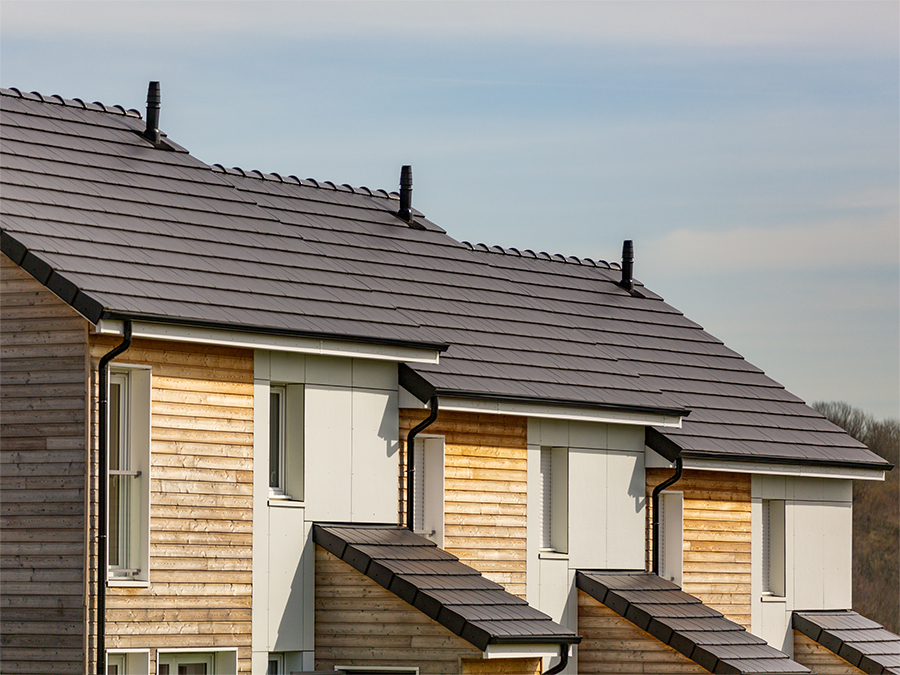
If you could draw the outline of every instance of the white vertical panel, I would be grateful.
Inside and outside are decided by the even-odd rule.
[[[605,491],[607,517],[608,541],[606,567],[618,569],[642,569],[645,564],[645,505],[646,501],[645,486],[644,453],[631,453],[611,452],[608,455]]]
[[[267,605],[269,614],[268,628],[269,632],[268,639],[269,651],[285,651],[302,650],[304,646],[303,622],[304,594],[310,584],[305,583],[303,566],[301,559],[306,541],[303,508],[283,506],[267,509],[269,520],[268,560],[269,564]],[[287,622],[284,617],[298,617]]]
[[[305,392],[305,460],[307,477],[306,490],[307,517],[312,520],[351,521],[351,500],[352,395],[349,389],[328,388],[308,385]],[[395,472],[393,488],[396,492],[396,476]]]
[[[569,525],[570,535],[568,548],[570,567],[593,569],[607,567],[607,550],[610,533],[606,491],[607,479],[607,453],[602,450],[569,449],[569,500],[572,507],[569,514]],[[612,532],[614,539],[616,534]]]
[[[352,393],[352,489],[351,517],[354,522],[397,522],[397,480],[399,468],[398,411],[398,393],[378,390],[354,389]]]
[[[822,507],[823,519],[829,524],[824,530],[824,542],[823,547],[829,557],[824,569],[824,607],[838,609],[850,609],[852,597],[852,503],[831,503]]]
[[[789,506],[793,516],[793,572],[794,590],[793,607],[805,609],[824,609],[823,574],[826,559],[830,559],[831,551],[827,556],[823,546],[825,525],[823,521],[824,514],[821,504],[806,502],[796,502]]]

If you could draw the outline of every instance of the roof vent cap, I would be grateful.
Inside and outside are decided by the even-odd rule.
[[[146,127],[143,136],[155,144],[159,144],[160,140],[159,123],[160,99],[160,83],[157,81],[150,81],[148,89],[147,100]]]

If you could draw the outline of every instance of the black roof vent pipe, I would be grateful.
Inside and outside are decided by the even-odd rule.
[[[160,140],[159,121],[160,99],[160,83],[152,80],[149,84],[147,98],[146,127],[143,136],[155,144],[159,144]]]
[[[403,220],[408,223],[413,223],[413,217],[411,208],[412,190],[412,169],[411,165],[405,165],[401,167],[400,188],[400,208],[397,215]]]
[[[619,286],[630,292],[634,290],[633,271],[633,262],[634,258],[633,249],[633,240],[625,240],[623,244],[622,262],[621,269],[622,274]]]

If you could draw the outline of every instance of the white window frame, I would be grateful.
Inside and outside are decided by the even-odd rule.
[[[568,549],[568,449],[563,447],[544,447],[540,448],[539,491],[541,511],[540,522],[540,551],[545,552],[566,553]]]
[[[116,649],[112,650],[107,650],[107,672],[110,666],[115,666],[119,669],[115,675],[147,675],[150,671],[150,649]]]
[[[107,585],[149,585],[150,515],[150,446],[152,373],[149,367],[117,365],[109,370],[107,419],[103,421],[108,430],[108,497],[106,506],[108,554]],[[116,410],[118,414],[115,422],[111,417]]]
[[[173,671],[172,666],[185,665],[196,663],[205,663],[208,667],[208,675],[237,675],[238,661],[238,653],[237,648],[218,649],[198,648],[178,648],[174,649],[158,650],[157,657],[156,675],[162,675],[162,666],[169,666],[167,675],[177,675],[177,670]]]
[[[304,389],[302,384],[271,383],[269,390],[269,436],[267,445],[269,449],[267,465],[269,469],[269,498],[297,501],[304,501],[304,460],[303,403]],[[278,463],[277,470],[273,472],[271,466],[274,457]],[[277,396],[277,411],[273,410],[273,400]],[[276,449],[271,446],[276,442],[280,446]]]
[[[663,491],[659,496],[660,514],[659,537],[660,553],[659,551],[660,576],[669,580],[681,587],[683,586],[684,517],[684,504],[683,491]]]
[[[762,540],[761,592],[763,596],[772,597],[785,597],[785,500],[769,499],[763,499],[761,504],[762,522],[761,532]]]

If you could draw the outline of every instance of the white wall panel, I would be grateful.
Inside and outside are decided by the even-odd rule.
[[[609,452],[608,457],[607,484],[607,511],[608,515],[607,528],[610,532],[607,554],[606,566],[611,569],[644,569],[645,529],[645,475],[643,459],[643,452],[632,454]],[[639,443],[643,444],[643,432]]]
[[[570,523],[569,548],[570,566],[574,568],[602,568],[606,566],[608,541],[607,458],[606,451],[569,450],[569,505]]]
[[[824,608],[833,609],[851,609],[852,595],[852,508],[850,502],[826,504],[822,506],[823,523],[825,521],[823,549],[827,557],[824,561],[823,582]]]
[[[823,510],[819,504],[803,502],[787,503],[786,510],[793,521],[794,529],[793,539],[794,559],[793,578],[794,582],[793,603],[794,607],[800,609],[816,609],[824,607],[823,579],[823,570],[825,558],[824,541],[825,522],[823,520]]]
[[[616,425],[610,424],[608,427],[608,448],[613,449],[638,452],[644,453],[644,445],[645,431],[643,426],[629,425]]]
[[[304,648],[303,622],[299,620],[303,615],[305,599],[304,594],[304,572],[301,559],[309,532],[304,520],[304,508],[292,506],[279,506],[268,509],[269,519],[269,547],[268,556],[269,564],[267,605],[270,618],[268,628],[268,643],[270,651],[298,651]]]
[[[398,454],[398,395],[396,390],[392,392],[354,389],[352,393],[352,464],[351,491],[352,495],[350,519],[355,522],[396,522],[398,505],[397,481],[399,473]]]
[[[351,483],[352,463],[351,458],[352,434],[352,393],[350,389],[341,389],[307,385],[305,394],[306,444],[306,491],[307,517],[312,520],[347,521],[351,516]]]

